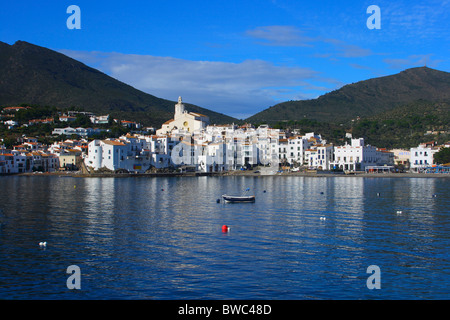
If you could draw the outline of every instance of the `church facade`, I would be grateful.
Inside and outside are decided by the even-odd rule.
[[[162,135],[169,134],[173,130],[183,130],[188,132],[192,132],[198,130],[206,128],[209,124],[209,117],[205,115],[197,113],[191,112],[187,112],[183,103],[181,97],[179,97],[178,102],[175,106],[175,111],[174,118],[165,122],[160,129],[156,131],[156,135]]]

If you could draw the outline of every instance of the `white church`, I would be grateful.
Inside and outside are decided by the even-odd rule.
[[[178,98],[178,102],[175,106],[175,110],[174,119],[169,120],[164,123],[160,129],[156,131],[156,135],[162,135],[169,134],[173,130],[183,130],[188,132],[192,132],[198,130],[206,128],[209,124],[209,117],[205,115],[197,113],[191,112],[186,112],[181,96]]]

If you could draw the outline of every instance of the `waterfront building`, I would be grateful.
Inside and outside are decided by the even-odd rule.
[[[170,155],[171,151],[179,141],[177,137],[163,136],[154,136],[128,135],[116,139],[94,140],[88,144],[88,153],[84,160],[87,167],[96,170],[104,168],[114,171],[121,169],[126,170],[130,172],[143,173],[152,167],[159,168],[166,168],[173,165]]]
[[[379,162],[377,162],[381,165],[393,165],[395,162],[395,156],[393,152],[391,151],[389,151],[385,148],[377,148],[377,151],[379,155]]]
[[[364,144],[364,138],[358,138],[356,139],[351,139],[351,144],[346,143],[344,146],[338,146],[334,147],[334,160],[330,164],[330,169],[338,169],[352,171],[364,171],[366,166],[382,165],[390,163],[383,163],[381,155],[381,152],[377,151],[376,147]]]
[[[392,149],[391,151],[394,155],[394,161],[395,165],[398,165],[409,166],[410,158],[410,150],[400,149]]]
[[[296,164],[297,165],[301,166],[305,164],[305,152],[308,148],[309,146],[309,142],[307,138],[303,136],[297,135],[293,136],[288,138],[288,148],[286,158],[287,156],[287,161],[292,165]]]
[[[59,166],[59,160],[56,155],[39,151],[30,152],[25,150],[9,150],[2,148],[0,155],[0,174],[4,174],[25,173],[35,170],[50,172],[56,171]]]
[[[322,170],[329,170],[334,157],[334,148],[332,144],[324,145],[320,144],[311,147],[305,151],[305,156],[306,164],[308,168]]]
[[[114,171],[120,168],[125,169],[126,165],[123,164],[123,163],[127,156],[127,148],[125,144],[121,142],[113,140],[94,140],[88,144],[88,155],[85,159],[85,163],[88,168],[93,168],[94,170],[98,170],[101,168],[106,168],[110,170]]]
[[[438,152],[440,149],[436,142],[432,141],[433,142],[421,143],[418,147],[410,149],[410,168],[412,171],[419,172],[428,167],[431,167],[433,164],[433,159],[434,153]]]

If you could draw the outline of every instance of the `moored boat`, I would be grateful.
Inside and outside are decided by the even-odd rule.
[[[222,195],[222,199],[223,198],[225,202],[255,202],[255,197],[254,195],[246,196],[238,196]]]

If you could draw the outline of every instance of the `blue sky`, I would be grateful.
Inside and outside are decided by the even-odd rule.
[[[450,72],[450,1],[391,1],[381,0],[359,1],[311,1],[285,0],[171,1],[159,0],[137,1],[19,1],[3,3],[0,15],[0,41],[12,44],[19,39],[61,52],[141,90],[162,98],[176,100],[181,94],[183,101],[240,118],[245,118],[282,101],[314,98],[353,82],[397,73],[408,68],[426,65],[439,70]],[[67,29],[66,21],[72,15],[65,12],[70,5],[77,5],[81,11],[81,29]],[[369,29],[366,23],[371,14],[366,11],[371,4],[380,7],[381,29]]]

